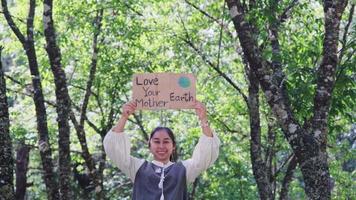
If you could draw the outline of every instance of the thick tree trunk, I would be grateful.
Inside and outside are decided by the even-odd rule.
[[[29,158],[29,154],[30,148],[22,142],[18,148],[17,150],[16,163],[16,200],[24,200],[25,198],[26,191],[27,185],[27,177],[26,175],[28,170]]]
[[[10,124],[9,116],[7,99],[6,90],[6,84],[4,76],[4,71],[2,65],[1,58],[1,54],[3,47],[0,46],[0,199],[11,200],[9,199],[14,199],[14,194],[13,173],[14,163],[12,153],[12,143],[9,130]]]
[[[310,199],[330,199],[331,189],[329,185],[329,172],[328,168],[326,147],[327,123],[328,112],[330,108],[331,94],[334,83],[337,60],[337,49],[340,19],[346,5],[346,0],[333,1],[331,0],[324,1],[325,25],[325,31],[323,60],[318,72],[317,88],[314,103],[314,114],[310,127],[302,128],[295,119],[289,105],[288,101],[283,94],[284,92],[279,81],[274,78],[278,76],[277,71],[263,59],[256,40],[253,36],[253,25],[246,20],[245,15],[246,11],[241,1],[237,0],[227,0],[227,2],[233,22],[245,55],[251,68],[257,76],[268,103],[279,122],[282,128],[286,138],[290,144],[296,156],[304,178],[305,184],[305,192]]]
[[[327,159],[328,155],[326,149],[328,128],[327,123],[332,97],[332,92],[335,82],[335,78],[338,60],[338,46],[339,38],[340,20],[346,6],[347,2],[346,0],[324,0],[324,10],[325,32],[323,48],[323,57],[322,62],[318,70],[317,86],[314,101],[314,113],[310,130],[303,137],[305,144],[310,144],[301,150],[301,154],[298,158],[300,167],[305,181],[306,187],[305,187],[307,195],[312,199],[330,199],[331,195],[331,188],[329,171]]]
[[[46,40],[46,49],[49,59],[51,67],[52,72],[54,76],[55,85],[56,103],[57,107],[56,108],[58,116],[57,118],[59,135],[58,146],[59,144],[59,165],[60,177],[59,175],[60,183],[60,199],[67,200],[71,199],[70,186],[71,181],[70,152],[70,130],[69,123],[68,119],[70,110],[70,100],[66,83],[66,76],[64,71],[61,65],[61,57],[60,50],[56,42],[56,38],[54,24],[52,15],[53,5],[53,0],[45,0],[44,3],[43,20],[44,32]]]
[[[57,185],[55,177],[54,167],[52,157],[52,152],[51,147],[49,141],[48,132],[47,117],[46,108],[44,103],[44,99],[37,59],[36,53],[34,45],[33,30],[33,23],[35,12],[35,8],[36,4],[35,0],[30,0],[29,12],[27,20],[27,38],[22,34],[12,19],[7,7],[7,0],[2,0],[2,4],[4,15],[9,25],[19,40],[21,42],[26,53],[29,64],[30,71],[32,78],[33,94],[33,98],[36,110],[37,128],[39,136],[39,140],[38,142],[42,164],[44,172],[43,177],[46,187],[47,193],[47,199],[52,200],[59,199],[59,194]]]

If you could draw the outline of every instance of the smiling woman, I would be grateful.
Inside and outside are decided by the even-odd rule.
[[[163,163],[168,163],[168,161],[176,161],[176,156],[175,158],[174,153],[176,148],[176,144],[175,139],[172,130],[166,127],[157,127],[157,128],[153,130],[150,136],[149,143],[150,152],[153,154],[155,160],[159,161]]]
[[[134,200],[184,200],[188,199],[187,190],[187,183],[192,183],[201,172],[205,170],[213,164],[217,158],[219,153],[220,140],[212,131],[208,124],[205,106],[200,102],[196,100],[195,107],[195,111],[201,122],[201,127],[204,134],[200,137],[199,141],[194,150],[193,155],[190,159],[180,161],[176,161],[175,151],[176,147],[176,142],[172,130],[166,127],[158,127],[153,130],[149,139],[149,148],[154,158],[153,162],[131,156],[130,153],[131,144],[129,138],[124,132],[124,126],[129,116],[135,112],[136,108],[135,102],[130,102],[124,105],[122,109],[123,113],[117,124],[109,131],[104,139],[104,144],[105,150],[108,156],[119,168],[122,172],[129,176],[134,184],[132,198]]]

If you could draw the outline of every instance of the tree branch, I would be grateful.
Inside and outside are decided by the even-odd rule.
[[[34,23],[34,19],[36,3],[35,0],[30,0],[30,6],[28,15],[27,20],[27,39],[28,41],[33,43],[34,38],[33,37],[34,24],[32,23]]]
[[[99,128],[92,122],[90,121],[86,115],[85,116],[85,120],[91,128],[98,133],[99,133],[101,132]],[[71,106],[78,112],[80,112],[80,107],[74,104],[73,100],[71,103]]]
[[[300,130],[300,125],[296,121],[282,93],[281,87],[274,82],[273,83],[274,72],[269,64],[262,57],[262,55],[255,37],[253,33],[253,25],[246,21],[245,14],[240,1],[231,0],[227,0],[228,7],[230,11],[230,14],[240,41],[244,54],[250,66],[256,74],[261,87],[265,94],[266,99],[271,108],[273,112],[276,116],[281,126],[284,131],[286,137],[289,142],[294,150],[298,145],[299,141],[298,137]]]
[[[283,163],[276,171],[271,179],[273,180],[277,179],[276,178],[284,167],[285,165],[291,161],[291,159],[295,157],[294,153],[291,153],[288,157]]]
[[[132,11],[138,15],[142,17],[143,17],[143,14],[136,10],[129,4],[125,2],[124,1],[124,5]]]
[[[346,49],[347,39],[349,29],[353,19],[355,4],[352,4],[351,8],[350,8],[348,20],[347,25],[345,27],[343,36],[341,44],[342,44],[342,47],[340,51],[339,62],[340,64],[341,62]]]
[[[280,200],[287,200],[288,198],[288,190],[290,182],[292,181],[294,172],[297,166],[297,159],[294,155],[289,163],[287,170],[282,183],[282,186],[280,194]]]
[[[221,28],[222,29],[225,31],[230,38],[233,38],[233,36],[231,32],[229,30],[227,25],[224,25],[223,21],[224,20],[220,21],[214,17],[212,15],[201,9],[199,7],[187,0],[185,0],[186,3],[191,6],[197,10],[209,19],[214,22],[218,24]]]
[[[103,10],[102,9],[98,11],[97,16],[95,20],[96,27],[95,28],[93,40],[92,49],[93,51],[91,59],[90,69],[90,73],[87,81],[87,85],[81,110],[80,119],[80,126],[84,126],[85,113],[86,113],[90,95],[92,94],[91,89],[95,76],[97,66],[98,54],[99,50],[98,45],[98,38],[99,34],[101,31],[101,23],[103,14]]]
[[[85,91],[87,90],[83,87],[78,85],[70,84],[70,86],[71,86],[78,89]],[[96,93],[92,91],[90,91],[91,95],[92,95],[96,98],[99,98],[99,95]],[[78,110],[80,110],[79,108]]]
[[[278,18],[277,24],[278,22],[278,25],[284,22],[289,18],[289,14],[293,8],[294,7],[299,3],[298,0],[292,0],[292,1],[284,10],[278,17],[277,20]]]
[[[219,36],[219,46],[218,50],[217,63],[216,67],[219,68],[220,66],[220,56],[221,52],[222,38],[222,34],[224,21],[223,20],[225,18],[222,18],[222,27],[221,25]],[[223,10],[222,17],[224,16],[225,6],[225,2],[222,8]]]
[[[340,51],[338,65],[339,67],[340,65],[340,70],[337,73],[335,83],[339,79],[343,71],[346,67],[341,66],[342,60],[344,56],[347,49],[347,39],[349,28],[352,22],[354,13],[355,4],[352,4],[351,8],[350,8],[348,20],[347,25],[345,27],[343,37],[341,42],[342,46],[341,50]],[[348,61],[348,59],[345,60]],[[352,55],[354,54],[353,52]]]
[[[98,174],[96,168],[95,163],[90,153],[87,145],[86,136],[84,128],[84,124],[86,117],[87,107],[89,102],[89,98],[91,94],[91,89],[95,76],[97,64],[97,60],[98,56],[97,55],[99,50],[98,47],[98,37],[101,30],[101,22],[103,14],[103,9],[100,9],[97,13],[95,20],[94,26],[96,26],[94,31],[92,49],[93,50],[91,59],[90,70],[89,76],[87,82],[87,86],[85,92],[84,99],[80,110],[80,114],[79,125],[77,122],[73,112],[71,110],[70,117],[76,129],[78,139],[80,143],[82,150],[82,156],[85,161],[87,167],[88,167],[90,176],[94,182],[96,188],[101,187],[100,182],[98,179]],[[101,192],[98,192],[97,195],[101,195]],[[98,190],[102,192],[102,189]]]
[[[21,45],[25,45],[26,41],[26,39],[24,35],[21,32],[13,20],[12,17],[9,12],[7,4],[7,0],[1,0],[3,11],[3,13],[8,24],[16,36],[20,41],[23,44]]]
[[[325,0],[324,3],[325,27],[325,33],[323,49],[323,56],[322,61],[317,73],[317,80],[316,93],[314,99],[314,111],[312,119],[313,129],[313,133],[316,140],[323,150],[325,151],[327,142],[326,138],[327,134],[327,123],[328,115],[331,103],[332,90],[334,86],[335,82],[336,69],[338,62],[338,58],[337,54],[338,50],[339,33],[341,16],[346,6],[347,2],[346,0],[335,1],[329,0]]]
[[[10,14],[11,17],[16,20],[24,24],[26,24],[26,22],[22,19],[18,17],[14,16]],[[0,13],[4,14],[4,11],[0,11]]]
[[[221,76],[232,86],[234,87],[243,98],[247,106],[248,104],[248,99],[247,97],[237,85],[224,73],[207,58],[193,43],[193,42],[190,41],[190,38],[187,30],[184,25],[184,24],[183,20],[182,23],[184,27],[187,39],[185,38],[181,38],[184,42],[194,50],[202,59],[205,62],[211,67]]]
[[[138,125],[140,129],[143,134],[145,140],[148,141],[149,139],[149,135],[145,129],[141,120],[140,117],[135,114],[133,114],[135,121],[136,119],[136,124]]]

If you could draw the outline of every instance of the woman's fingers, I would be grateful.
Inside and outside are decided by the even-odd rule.
[[[197,100],[196,99],[195,105],[195,109],[196,113],[199,118],[199,119],[203,119],[206,118],[206,108],[204,104]]]
[[[130,101],[128,102],[122,106],[122,110],[124,115],[128,116],[134,113],[136,109],[136,103],[132,101]]]

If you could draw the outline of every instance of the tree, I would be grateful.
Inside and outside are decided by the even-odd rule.
[[[314,102],[314,111],[313,116],[305,121],[305,126],[301,125],[296,119],[292,111],[284,90],[283,73],[281,69],[275,68],[262,57],[261,51],[254,36],[254,27],[247,17],[249,11],[241,1],[232,1],[227,1],[231,17],[233,22],[245,55],[251,68],[256,75],[270,107],[278,120],[284,132],[286,138],[289,142],[295,154],[306,184],[305,190],[310,199],[330,199],[331,193],[329,171],[327,160],[326,143],[327,145],[327,121],[331,103],[332,91],[335,81],[335,77],[338,60],[338,44],[340,20],[347,3],[346,1],[324,1],[325,29],[323,56],[318,72],[316,91]],[[251,7],[255,6],[255,2],[251,2]]]
[[[58,142],[59,148],[59,168],[60,174],[59,178],[60,192],[60,199],[67,200],[71,199],[70,188],[71,175],[70,158],[70,128],[69,123],[70,101],[66,80],[66,76],[62,68],[60,48],[58,46],[56,42],[56,33],[55,31],[52,13],[53,7],[53,0],[45,0],[43,6],[44,4],[43,19],[44,31],[46,42],[46,49],[50,63],[52,72],[54,77],[56,98],[56,106],[58,117],[57,119],[58,123],[58,130],[59,138]]]
[[[22,141],[19,146],[17,150],[16,161],[16,199],[19,200],[23,200],[25,199],[26,191],[27,186],[28,188],[27,178],[27,174],[29,161],[29,157],[30,147],[27,145],[22,142],[24,141]]]
[[[38,65],[34,42],[34,29],[33,22],[34,24],[35,7],[36,5],[35,0],[31,0],[30,3],[26,26],[26,36],[23,35],[18,27],[13,20],[11,14],[9,13],[6,0],[2,0],[2,5],[4,17],[5,17],[8,24],[18,39],[21,43],[24,50],[25,50],[30,70],[32,76],[33,98],[35,105],[36,109],[37,127],[39,138],[38,143],[41,156],[42,164],[44,172],[43,177],[48,193],[48,199],[59,199],[59,194],[57,184],[55,178],[54,168],[53,164],[51,147],[49,141],[47,120],[47,116],[43,93],[42,91],[41,78]]]
[[[52,194],[45,179],[48,168],[43,162],[41,149],[51,148],[53,180],[57,195],[59,190],[58,178],[61,170],[66,169],[65,155],[60,169],[58,158],[69,148],[63,142],[69,141],[70,162],[68,171],[64,171],[62,179],[69,184],[72,199],[126,199],[130,197],[132,182],[106,159],[101,142],[120,114],[120,106],[130,99],[131,78],[134,73],[151,72],[191,72],[197,76],[197,98],[207,105],[209,113],[209,122],[223,142],[218,160],[208,172],[202,174],[188,189],[191,199],[306,199],[305,183],[297,157],[284,135],[289,133],[278,124],[267,99],[259,77],[244,53],[225,1],[202,0],[172,1],[104,1],[89,0],[84,4],[79,1],[53,1],[52,16],[55,39],[47,39],[43,28],[49,28],[48,23],[43,23],[43,15],[33,15],[33,27],[29,10],[34,9],[32,0],[7,1],[9,11],[3,7],[0,13],[8,14],[25,40],[25,46],[9,24],[6,15],[0,19],[0,43],[4,46],[3,63],[6,69],[7,92],[11,122],[10,131],[13,147],[19,148],[18,141],[22,140],[31,148],[28,165],[26,195],[31,199],[51,199]],[[298,125],[308,130],[307,122],[313,117],[315,89],[317,85],[317,73],[322,60],[324,22],[322,1],[306,1],[286,0],[282,1],[264,0],[260,1],[241,1],[245,11],[245,19],[252,31],[262,62],[274,72],[273,83],[281,86],[280,90],[286,93],[283,97]],[[352,168],[342,168],[355,156],[348,139],[339,138],[352,138],[349,133],[355,114],[356,97],[354,75],[355,69],[354,48],[355,40],[352,36],[355,32],[352,5],[347,8],[342,16],[339,59],[327,125],[329,129],[327,145],[329,170],[332,186],[332,197],[348,199],[352,196]],[[132,155],[148,159],[147,142],[149,131],[159,125],[172,127],[178,143],[179,159],[188,159],[201,133],[198,123],[191,110],[164,110],[160,111],[141,111],[131,118],[126,128],[132,140]],[[77,135],[58,142],[59,122],[66,127],[64,120],[70,118],[70,132]],[[66,100],[62,100],[62,109],[58,108],[57,99],[67,96],[64,92],[57,96],[60,85],[55,82],[66,83],[71,109],[65,109]],[[34,79],[41,83],[45,113],[37,115],[38,105],[35,100],[39,90],[33,83]],[[47,123],[48,145],[39,145],[38,141],[43,140],[38,125],[42,118]],[[36,11],[46,11],[45,22],[50,22],[49,12],[51,7],[37,2]],[[35,53],[28,57],[26,49],[31,31]],[[38,76],[31,68],[30,60],[37,60]],[[63,110],[69,111],[67,116],[58,114]],[[52,70],[62,68],[62,72],[56,73]]]
[[[13,181],[14,161],[12,154],[12,143],[9,130],[10,124],[6,91],[6,85],[4,73],[4,70],[2,66],[1,55],[3,47],[0,45],[0,164],[0,195],[1,199],[14,199],[14,185]]]

